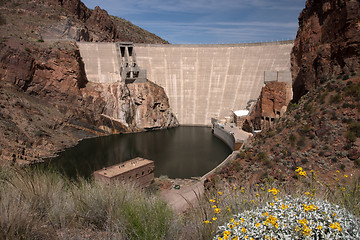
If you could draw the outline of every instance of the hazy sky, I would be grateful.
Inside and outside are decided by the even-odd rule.
[[[99,6],[103,9],[107,10],[109,14],[123,18],[153,33],[174,44],[204,44],[258,42],[294,39],[298,28],[298,17],[305,4],[305,0],[197,0],[81,0],[92,10],[95,6]]]

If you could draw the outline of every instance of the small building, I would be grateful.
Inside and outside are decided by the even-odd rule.
[[[243,124],[244,120],[245,121],[249,114],[249,110],[236,110],[238,111],[233,111],[233,116],[234,122],[236,126],[241,128]]]
[[[142,187],[149,186],[154,178],[154,161],[138,157],[125,162],[124,162],[108,167],[98,170],[93,173],[95,180],[106,183],[111,183],[115,181],[134,182]]]

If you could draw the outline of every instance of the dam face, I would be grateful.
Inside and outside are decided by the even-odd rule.
[[[138,66],[147,71],[147,79],[163,87],[170,100],[170,105],[180,124],[185,125],[211,125],[211,118],[222,118],[230,115],[231,111],[246,109],[251,102],[256,102],[265,81],[279,81],[291,83],[290,64],[290,55],[293,45],[292,41],[246,44],[216,45],[159,45],[135,44],[134,49]],[[115,82],[119,72],[119,63],[114,43],[78,43],[81,55],[84,61],[88,80],[96,82]]]

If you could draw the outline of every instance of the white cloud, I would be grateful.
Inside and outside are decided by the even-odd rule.
[[[135,14],[147,12],[156,12],[160,11],[171,12],[182,12],[186,13],[193,12],[206,12],[210,11],[223,12],[229,10],[249,8],[275,9],[290,10],[296,10],[301,9],[304,5],[304,0],[263,0],[191,0],[123,0],[120,2],[117,0],[83,0],[84,3],[92,7],[99,5],[108,10],[109,11],[114,11],[119,10],[126,11],[129,13]]]
[[[234,42],[265,41],[284,40],[280,38],[294,38],[297,30],[297,17],[304,5],[306,0],[214,0],[120,0],[83,0],[88,6],[92,8],[97,5],[106,10],[111,14],[124,18],[143,28],[158,35],[172,43],[215,43],[223,41],[227,43]],[[284,22],[278,12],[284,12]],[[293,15],[291,22],[287,17]],[[273,39],[277,37],[281,39]]]

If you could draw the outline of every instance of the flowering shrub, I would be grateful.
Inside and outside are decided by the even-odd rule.
[[[300,198],[294,198],[288,197],[280,199],[274,196],[277,194],[277,189],[270,189],[269,192],[273,193],[274,197],[274,201],[266,203],[266,205],[251,211],[247,211],[233,216],[227,224],[219,227],[217,234],[214,239],[218,240],[259,239],[267,239],[271,240],[276,239],[360,239],[359,220],[337,205],[331,204],[326,201],[316,200],[307,196]]]

